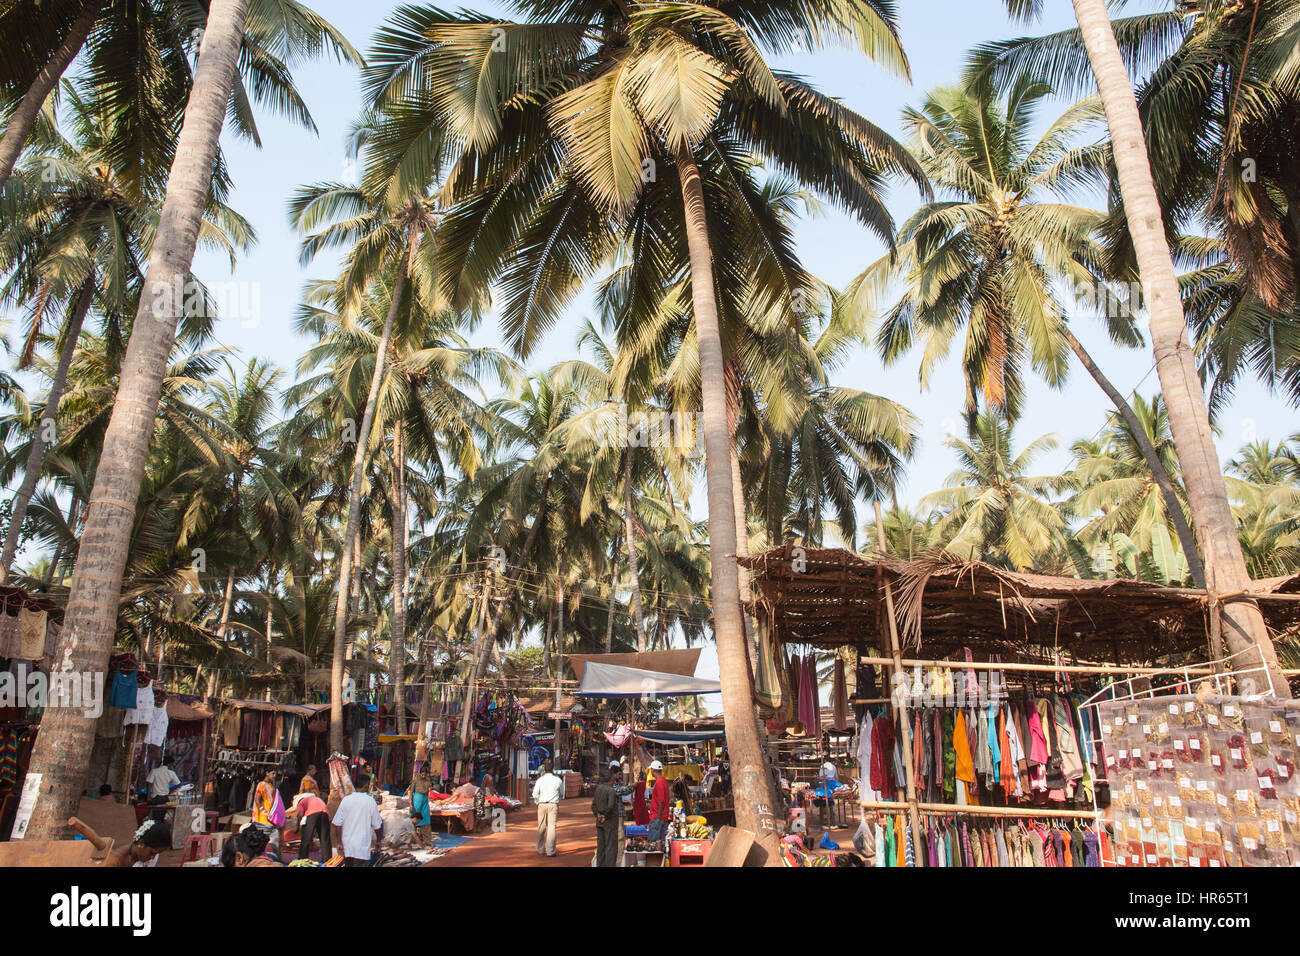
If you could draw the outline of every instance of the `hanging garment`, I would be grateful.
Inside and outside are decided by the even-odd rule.
[[[954,773],[956,780],[971,785],[975,780],[975,771],[970,750],[964,710],[958,708],[956,712],[953,731],[953,746],[955,762]]]
[[[110,706],[122,709],[135,709],[137,704],[138,683],[136,679],[136,669],[133,665],[126,669],[124,665],[112,672],[108,702]]]
[[[893,725],[888,717],[883,715],[874,721],[872,728],[872,734],[870,760],[870,783],[871,789],[882,795],[881,799],[892,800],[895,794],[893,759],[895,740]]]
[[[872,746],[874,721],[869,711],[864,711],[858,725],[858,738],[857,757],[859,768],[861,799],[869,801],[880,801],[884,799],[879,790],[872,782]]]
[[[23,607],[18,614],[20,637],[20,657],[27,660],[40,659],[44,654],[46,631],[47,611]]]
[[[21,658],[21,630],[18,613],[9,614],[0,603],[0,657],[8,659]]]
[[[142,724],[148,725],[153,721],[154,701],[153,685],[151,681],[142,687],[137,684],[135,707],[128,709],[124,719],[124,725]],[[136,675],[132,674],[132,680],[134,681]]]
[[[875,827],[875,867],[885,867],[888,865],[887,860],[887,853],[885,832],[888,827],[883,823]]]
[[[145,732],[145,741],[147,745],[162,747],[166,739],[166,735],[169,724],[169,719],[165,702],[151,709],[149,722]]]
[[[835,658],[832,692],[833,697],[832,702],[833,706],[832,729],[845,730],[849,728],[848,717],[848,697],[844,659],[837,654]]]

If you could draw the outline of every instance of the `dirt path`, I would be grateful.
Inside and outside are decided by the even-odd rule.
[[[590,799],[580,797],[560,801],[557,823],[557,856],[549,859],[536,853],[536,812],[534,807],[526,807],[509,814],[506,831],[499,834],[480,829],[470,841],[429,864],[433,866],[454,867],[488,866],[503,867],[535,866],[590,867],[595,848],[595,822],[590,810]]]

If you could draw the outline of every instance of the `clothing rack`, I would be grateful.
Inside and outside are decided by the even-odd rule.
[[[899,662],[903,668],[928,667],[957,670],[996,670],[1017,672],[1139,676],[1149,676],[1183,674],[1191,676],[1222,676],[1209,666],[1161,667],[1112,665],[1081,665],[1029,664],[1005,662],[975,662],[943,660],[903,659]],[[895,667],[893,658],[875,657],[859,657],[859,663]],[[1285,676],[1300,676],[1300,669],[1283,670]],[[855,700],[851,703],[868,703],[873,701]]]
[[[1025,817],[1074,819],[1098,822],[1098,813],[1093,810],[1084,811],[1076,810],[1053,810],[1040,807],[1010,807],[946,804],[918,803],[917,808],[920,812],[933,815],[979,815],[993,817]],[[874,801],[859,801],[859,807],[865,812],[871,811],[882,812],[906,812],[910,809],[906,803]]]

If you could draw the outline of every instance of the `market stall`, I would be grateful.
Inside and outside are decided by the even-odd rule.
[[[954,849],[979,865],[1014,865],[1028,847],[1030,865],[1102,865],[1111,860],[1116,824],[1109,800],[1115,780],[1093,705],[1137,678],[1147,679],[1150,696],[1192,690],[1200,680],[1227,682],[1216,622],[1219,603],[1202,591],[1127,581],[1091,581],[1011,572],[939,553],[909,562],[843,551],[786,548],[741,559],[753,572],[759,596],[753,606],[760,624],[759,698],[779,717],[788,717],[798,684],[790,679],[786,655],[833,651],[851,656],[860,806],[858,849],[882,865],[946,865]],[[1300,625],[1300,602],[1282,598],[1300,592],[1300,576],[1255,583],[1268,625],[1280,633]],[[1125,830],[1128,845],[1144,843]]]

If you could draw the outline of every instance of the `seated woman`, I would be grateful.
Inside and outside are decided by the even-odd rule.
[[[128,846],[111,850],[103,866],[113,867],[155,867],[160,852],[171,847],[172,833],[169,827],[157,821],[148,820],[135,832],[132,842]],[[103,851],[109,844],[108,840],[99,836],[95,831],[77,817],[70,817],[67,824],[94,846],[96,850]]]
[[[220,863],[222,867],[284,867],[282,863],[264,854],[270,839],[265,831],[250,825],[227,840],[221,854]]]

